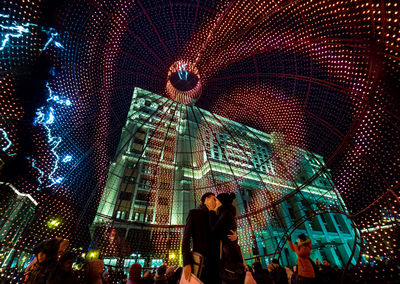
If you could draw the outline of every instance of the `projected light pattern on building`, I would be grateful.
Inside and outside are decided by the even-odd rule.
[[[268,259],[279,254],[285,244],[284,232],[289,231],[300,216],[312,217],[312,212],[337,211],[312,218],[295,231],[305,233],[322,248],[314,252],[313,257],[330,259],[335,265],[342,266],[348,261],[355,263],[352,252],[355,233],[348,218],[338,212],[348,213],[340,197],[336,193],[329,173],[324,164],[322,157],[293,146],[286,145],[282,134],[275,133],[267,134],[193,106],[184,106],[144,90],[135,88],[131,105],[115,156],[111,164],[107,182],[92,228],[94,246],[110,259],[123,255],[128,258],[133,254],[141,254],[140,259],[149,264],[154,259],[165,258],[178,264],[180,260],[176,258],[170,259],[169,254],[179,254],[184,224],[189,210],[198,206],[202,194],[211,191],[217,194],[223,192],[235,192],[237,196],[236,206],[239,213],[239,227],[238,232],[245,257],[251,258],[255,252],[264,256],[263,260],[268,263]],[[301,189],[299,185],[321,170],[318,179]],[[283,264],[290,265],[295,262],[294,256],[282,253]],[[292,169],[290,176],[286,173],[288,168]],[[335,251],[334,243],[341,247]],[[358,256],[360,248],[355,248]],[[159,143],[166,140],[170,143]]]
[[[72,246],[98,250],[110,263],[123,256],[128,263],[138,258],[147,265],[156,264],[172,255],[179,256],[179,245],[186,212],[197,204],[199,195],[206,190],[236,192],[238,196],[240,238],[245,256],[265,255],[264,263],[278,254],[285,263],[292,264],[293,259],[285,254],[285,245],[290,233],[307,232],[315,241],[315,256],[327,257],[339,265],[370,263],[374,265],[398,261],[399,231],[399,142],[400,138],[399,81],[399,3],[394,0],[379,2],[363,1],[158,1],[40,1],[23,2],[11,0],[0,10],[0,117],[1,181],[8,182],[19,192],[29,194],[38,204],[30,225],[31,234],[22,234],[12,243],[1,243],[3,255],[14,249],[13,257],[29,257],[30,249],[41,240],[56,235],[70,238]],[[52,128],[50,137],[44,125],[33,126],[37,111],[42,108],[43,122]],[[4,266],[23,266],[23,260],[13,261],[9,256]],[[52,220],[60,220],[57,226],[45,227]],[[116,176],[124,177],[119,186]],[[128,145],[131,154],[125,157]],[[139,94],[132,100],[133,91]]]

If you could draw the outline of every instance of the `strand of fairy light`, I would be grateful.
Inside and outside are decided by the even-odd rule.
[[[60,184],[64,179],[64,177],[59,177],[55,178],[54,176],[59,167],[60,156],[57,151],[57,149],[62,141],[62,137],[53,136],[51,126],[55,121],[55,106],[41,106],[36,112],[36,117],[34,123],[35,126],[40,125],[44,127],[47,133],[47,140],[50,150],[54,157],[56,157],[53,168],[48,176],[50,184],[45,187],[50,187],[56,184]],[[0,51],[2,51],[8,46],[13,47],[9,40],[12,38],[19,38],[26,34],[30,33],[29,26],[38,26],[30,23],[19,24],[15,21],[10,25],[0,24],[0,28],[7,31],[2,40],[0,46]],[[48,35],[48,39],[41,51],[45,51],[52,42],[56,48],[64,48],[60,42],[55,40],[59,35],[55,30],[51,28],[48,30],[43,28],[42,31]],[[69,106],[73,103],[68,99],[62,99],[57,95],[53,95],[53,92],[50,87],[48,82],[46,82],[46,86],[49,95],[47,101],[49,104],[53,102],[58,105]],[[38,178],[39,186],[38,190],[42,189],[43,181],[44,171],[37,166],[37,162],[34,158],[27,157],[27,159],[31,161],[32,167],[38,171],[40,175]],[[1,149],[5,152],[13,143],[8,138],[7,132],[3,129],[1,129],[4,138],[8,144]],[[62,160],[63,163],[67,163],[73,160],[71,155],[66,155]],[[4,14],[0,14],[0,18],[8,19],[11,16]]]
[[[12,143],[8,137],[8,135],[6,131],[2,128],[0,128],[1,133],[2,132],[4,140],[7,142],[7,145],[2,148],[2,151],[6,152],[10,147],[11,147]]]
[[[48,176],[48,180],[52,182],[45,187],[50,187],[56,184],[60,184],[64,179],[64,177],[59,177],[55,178],[54,176],[56,172],[59,168],[60,156],[57,150],[62,141],[62,138],[57,136],[53,136],[51,127],[54,123],[56,119],[54,105],[51,105],[51,103],[55,103],[61,105],[69,107],[73,103],[68,99],[60,99],[59,95],[54,95],[52,90],[47,81],[46,86],[49,95],[47,101],[50,105],[40,107],[36,112],[37,117],[35,118],[34,125],[39,125],[43,126],[47,133],[47,141],[51,152],[56,159],[55,160],[54,165],[49,175]],[[68,154],[62,160],[63,164],[72,161],[73,157]],[[39,170],[35,165],[33,159],[31,158],[33,167]],[[43,184],[40,180],[38,184]]]

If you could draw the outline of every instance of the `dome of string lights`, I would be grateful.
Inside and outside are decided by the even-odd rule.
[[[390,274],[389,264],[399,262],[400,103],[400,5],[397,0],[380,1],[256,1],[177,1],[109,1],[105,0],[47,1],[9,1],[0,10],[0,41],[1,65],[0,104],[1,187],[8,188],[9,195],[27,199],[31,211],[2,210],[1,221],[20,229],[2,234],[0,255],[7,255],[12,248],[14,257],[29,259],[33,247],[42,240],[56,236],[70,239],[70,248],[83,253],[91,252],[107,259],[147,257],[146,262],[165,258],[179,266],[180,247],[186,212],[199,204],[200,196],[206,192],[235,192],[237,196],[239,242],[248,261],[259,255],[265,256],[264,263],[274,256],[291,265],[290,254],[284,249],[292,233],[316,231],[315,253],[324,258],[324,248],[335,245],[340,248],[326,255],[347,255],[342,259],[335,257],[341,267],[371,265],[378,271]],[[342,229],[352,238],[347,243],[332,235]],[[7,258],[0,257],[0,264],[8,267]]]

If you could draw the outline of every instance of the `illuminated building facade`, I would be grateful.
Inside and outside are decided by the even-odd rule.
[[[0,268],[2,269],[17,268],[15,267],[21,268],[21,266],[26,265],[29,259],[27,254],[23,252],[24,247],[19,244],[20,239],[23,234],[29,234],[29,223],[31,222],[38,203],[33,199],[31,195],[22,193],[9,183],[0,182]]]
[[[235,204],[238,210],[239,239],[244,256],[251,262],[254,256],[262,256],[263,263],[268,263],[273,256],[281,255],[283,265],[295,265],[296,255],[288,251],[287,236],[295,226],[294,237],[303,232],[310,237],[314,245],[312,258],[329,259],[333,265],[344,266],[351,257],[355,233],[351,223],[344,214],[326,212],[346,212],[343,202],[335,190],[329,173],[321,156],[285,144],[283,135],[275,133],[267,134],[196,107],[183,105],[142,89],[135,88],[129,112],[116,154],[110,166],[108,178],[92,228],[93,241],[92,248],[100,250],[107,264],[116,264],[118,255],[125,258],[124,267],[137,260],[145,266],[157,266],[165,260],[174,263],[180,263],[180,244],[183,227],[189,210],[198,206],[201,195],[206,192],[235,192],[237,196]],[[302,184],[307,180],[312,180],[311,184]]]

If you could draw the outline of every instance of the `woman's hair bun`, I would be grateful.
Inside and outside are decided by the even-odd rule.
[[[231,193],[229,194],[231,195],[229,195],[232,201],[233,200],[236,198],[236,194],[233,192]]]

